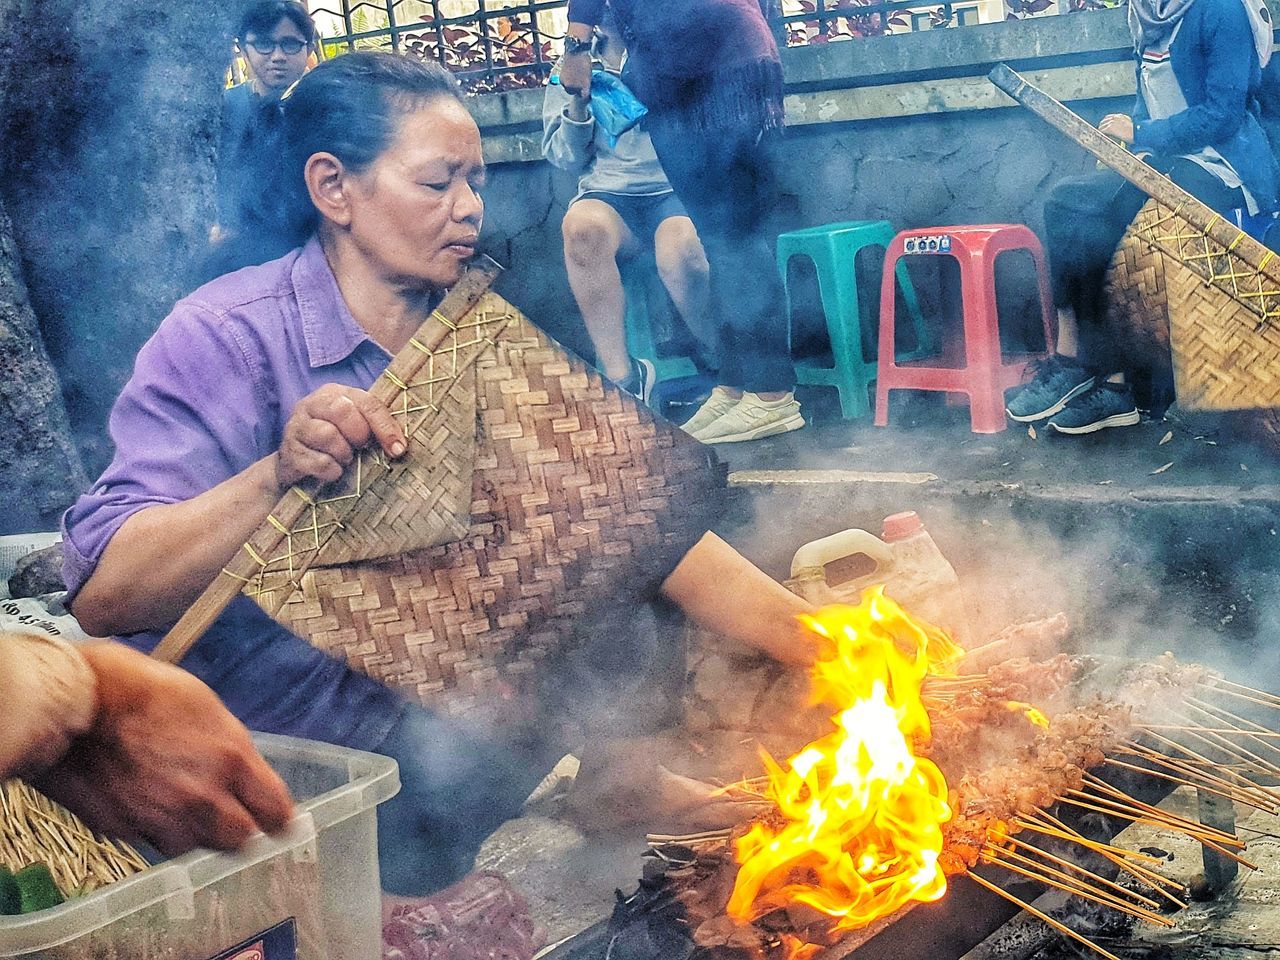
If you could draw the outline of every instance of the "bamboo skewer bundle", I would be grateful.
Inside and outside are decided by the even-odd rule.
[[[103,838],[92,831],[77,817],[21,781],[11,780],[0,784],[0,821],[4,826],[0,833],[0,864],[14,872],[34,863],[44,863],[49,867],[60,890],[67,894],[77,891],[86,892],[126,878],[149,867],[147,862],[128,844]]]

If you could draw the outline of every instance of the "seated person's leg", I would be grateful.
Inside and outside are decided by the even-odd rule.
[[[1033,380],[1009,397],[1006,410],[1010,418],[1018,422],[1036,422],[1059,415],[1070,403],[1096,389],[1101,376],[1115,371],[1094,369],[1095,361],[1081,345],[1081,325],[1092,328],[1102,322],[1101,295],[1108,265],[1124,232],[1146,197],[1111,170],[1105,170],[1062,181],[1052,189],[1045,203],[1045,239],[1055,303],[1058,309],[1058,338],[1055,355],[1037,365]]]
[[[1242,189],[1228,187],[1216,176],[1195,162],[1180,157],[1175,159],[1168,165],[1167,174],[1171,180],[1215,211],[1225,216],[1247,206]]]
[[[624,323],[626,305],[623,285],[617,262],[618,256],[629,256],[635,240],[617,211],[605,201],[586,197],[571,204],[562,222],[566,266],[570,285],[597,355],[597,365],[605,376],[614,381],[623,381],[631,375],[630,357],[627,351]]]
[[[706,255],[693,224],[686,214],[662,218],[654,235],[655,260],[660,277],[685,323],[701,345],[704,355],[714,357],[718,355],[718,334],[709,316],[710,270]]]

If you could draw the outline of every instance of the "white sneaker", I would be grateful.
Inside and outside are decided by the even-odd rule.
[[[710,396],[688,421],[682,425],[682,429],[699,440],[699,432],[704,430],[739,403],[739,398],[734,398],[724,387],[716,386]]]
[[[740,442],[754,440],[800,429],[806,425],[798,404],[791,392],[777,401],[765,401],[756,394],[745,391],[742,399],[729,411],[697,435],[697,439],[708,444]]]

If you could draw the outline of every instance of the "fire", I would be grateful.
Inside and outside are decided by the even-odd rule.
[[[912,901],[935,901],[946,892],[946,879],[937,861],[944,845],[942,827],[952,816],[945,779],[936,764],[914,752],[930,740],[930,722],[920,692],[927,673],[947,672],[963,651],[938,630],[912,619],[878,589],[868,590],[859,606],[830,606],[802,622],[827,642],[826,655],[815,664],[812,676],[814,702],[834,706],[835,731],[803,748],[783,766],[764,755],[770,783],[766,795],[777,807],[776,816],[755,825],[737,843],[736,855],[740,868],[726,912],[747,921],[792,904],[804,904],[835,919],[837,931],[862,927]]]
[[[1018,701],[1005,701],[1004,707],[1012,712],[1021,713],[1034,725],[1047,730],[1050,725],[1049,720],[1043,712],[1030,704]]]

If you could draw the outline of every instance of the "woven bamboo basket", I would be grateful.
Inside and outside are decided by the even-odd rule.
[[[1186,260],[1205,250],[1204,238],[1171,216],[1171,211],[1153,199],[1145,204],[1125,234],[1106,275],[1109,336],[1130,365],[1160,370],[1172,368],[1180,405],[1188,409],[1223,409],[1222,395],[1231,396],[1244,376],[1255,382],[1246,389],[1252,397],[1268,389],[1277,392],[1273,408],[1242,410],[1232,416],[1232,425],[1280,453],[1280,336],[1271,324],[1260,325],[1255,308],[1189,267]],[[1254,274],[1255,291],[1262,285],[1261,275]]]
[[[407,430],[409,453],[396,462],[368,450],[353,463],[342,480],[322,491],[293,490],[157,651],[168,659],[186,649],[236,592],[243,591],[288,628],[358,670],[426,704],[461,711],[502,697],[511,702],[536,683],[543,664],[589,640],[605,611],[629,608],[651,596],[660,580],[711,525],[723,502],[724,474],[712,452],[595,373],[540,331],[473,271],[417,334],[371,391],[385,401]]]

